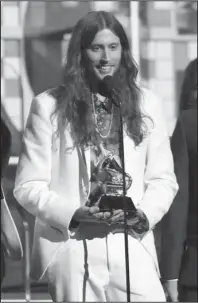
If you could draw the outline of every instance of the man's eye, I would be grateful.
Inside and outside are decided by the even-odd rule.
[[[98,46],[92,46],[91,49],[93,51],[99,51],[100,49],[100,47]]]
[[[117,44],[112,44],[111,46],[110,44],[110,49],[114,50],[115,49],[117,48]]]

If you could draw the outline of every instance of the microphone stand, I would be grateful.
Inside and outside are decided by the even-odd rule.
[[[128,235],[127,216],[127,206],[125,196],[126,198],[126,189],[125,170],[125,164],[124,149],[123,130],[123,121],[121,111],[121,106],[119,100],[115,97],[116,100],[114,100],[115,93],[113,89],[112,92],[111,97],[112,101],[116,107],[119,107],[119,111],[120,123],[119,132],[120,150],[120,154],[122,170],[123,182],[123,189],[124,209],[124,235],[125,251],[125,255],[126,275],[126,284],[127,298],[127,302],[130,302],[130,279],[129,262],[129,258],[128,239]]]
[[[120,125],[119,129],[120,149],[120,154],[122,170],[123,180],[123,189],[124,209],[124,235],[125,249],[125,253],[126,273],[126,282],[127,298],[127,302],[130,302],[130,279],[129,262],[129,258],[128,239],[128,235],[127,216],[127,211],[126,198],[125,200],[126,194],[126,189],[125,170],[125,166],[124,149],[123,130],[123,121],[121,113],[121,108],[120,103],[119,101],[119,105]]]
[[[126,276],[126,284],[127,298],[127,302],[130,302],[130,282],[129,261],[129,257],[128,240],[128,236],[127,215],[127,209],[126,194],[126,190],[125,169],[125,165],[124,150],[123,129],[123,121],[121,111],[121,105],[117,97],[116,96],[116,92],[113,87],[112,78],[112,76],[105,76],[104,81],[106,77],[106,81],[101,83],[105,85],[102,87],[106,89],[106,93],[110,98],[116,107],[120,108],[119,109],[120,124],[119,131],[120,151],[121,164],[122,168],[123,183],[123,187],[124,215],[124,234],[125,252],[125,256]]]

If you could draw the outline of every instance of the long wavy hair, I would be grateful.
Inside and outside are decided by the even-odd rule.
[[[180,99],[180,109],[181,111],[184,110],[197,107],[197,95],[196,97],[194,96],[198,94],[197,93],[197,58],[196,58],[189,63],[184,72],[184,77],[181,90]]]
[[[93,110],[92,105],[92,87],[87,73],[86,64],[85,51],[90,45],[94,39],[95,35],[100,31],[104,29],[110,29],[115,35],[119,37],[121,43],[122,51],[120,66],[116,72],[115,77],[119,84],[118,96],[120,100],[123,119],[126,127],[127,133],[134,141],[135,145],[140,144],[146,134],[147,130],[146,124],[140,107],[140,90],[136,83],[138,71],[137,66],[131,55],[129,42],[126,34],[120,22],[111,14],[104,11],[90,12],[75,25],[68,47],[66,62],[63,71],[63,84],[52,92],[57,100],[56,107],[54,114],[58,115],[58,129],[69,126],[76,145],[84,146],[88,146],[93,143],[93,139],[96,135],[96,127],[93,120],[92,115]],[[118,120],[114,119],[115,124]]]

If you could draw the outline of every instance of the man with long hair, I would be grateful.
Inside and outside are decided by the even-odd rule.
[[[14,194],[19,203],[36,217],[32,265],[32,278],[37,279],[42,278],[45,273],[48,277],[49,291],[53,300],[57,302],[67,301],[126,301],[124,226],[125,217],[121,201],[117,208],[101,211],[101,200],[105,197],[113,197],[114,202],[122,195],[123,181],[126,180],[127,197],[131,198],[136,208],[135,216],[127,216],[130,278],[130,301],[165,301],[165,296],[161,285],[152,229],[168,210],[178,189],[173,167],[173,161],[168,136],[158,100],[149,90],[140,89],[136,80],[138,69],[131,55],[130,46],[125,32],[121,24],[112,14],[102,11],[89,13],[79,21],[75,27],[69,44],[62,86],[42,93],[33,100],[24,135],[22,153],[18,166]],[[104,80],[105,76],[111,76],[116,84],[114,90],[120,109],[105,92]],[[122,116],[123,126],[125,169],[123,179],[120,127],[120,110]]]

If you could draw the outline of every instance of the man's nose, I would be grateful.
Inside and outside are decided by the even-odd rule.
[[[103,52],[101,60],[103,62],[109,62],[110,58],[109,50],[108,49],[104,49]]]

